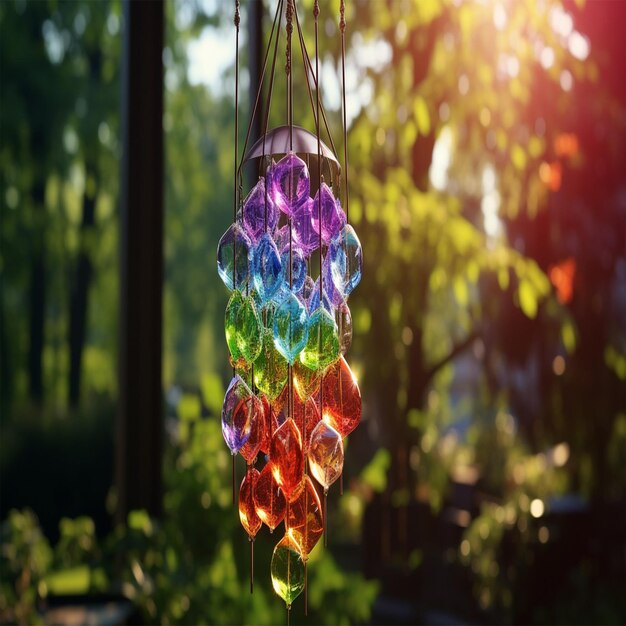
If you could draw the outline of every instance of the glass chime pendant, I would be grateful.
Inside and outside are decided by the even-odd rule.
[[[286,534],[275,547],[272,557],[271,566],[271,579],[274,590],[285,602],[289,609],[294,600],[303,591],[305,582],[305,575],[304,562],[298,545],[290,535]]]
[[[255,537],[262,524],[261,520],[257,514],[254,502],[254,492],[259,476],[259,472],[253,468],[247,471],[241,484],[239,494],[239,514],[241,523],[244,528],[251,539]]]
[[[310,553],[323,533],[324,528],[322,508],[318,494],[311,479],[307,476],[305,480],[304,487],[297,498],[290,505],[286,525],[287,531],[299,546],[304,562]]]

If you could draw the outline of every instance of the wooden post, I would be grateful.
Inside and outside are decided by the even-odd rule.
[[[120,232],[121,261],[120,274],[119,361],[119,403],[116,428],[116,457],[115,480],[117,491],[117,521],[124,522],[130,510],[141,508],[156,516],[160,515],[162,508],[162,478],[161,473],[163,428],[162,361],[163,207],[164,158],[162,121],[163,115],[163,78],[162,55],[164,36],[164,0],[141,2],[126,0],[124,4],[124,44],[122,78],[122,138]]]

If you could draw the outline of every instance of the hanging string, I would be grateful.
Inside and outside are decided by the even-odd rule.
[[[296,3],[294,6],[294,12],[299,39],[304,68],[304,72],[307,84],[308,92],[314,119],[316,122],[316,111],[313,99],[309,76],[313,81],[317,90],[317,79],[314,73],[306,45],[299,19]],[[320,102],[322,117],[326,131],[333,153],[337,155],[337,151],[330,130],[323,102]]]
[[[315,49],[315,67],[316,89],[316,127],[318,159],[318,212],[319,246],[319,300],[320,314],[323,309],[323,266],[322,233],[321,187],[322,181],[322,170],[320,124],[320,99],[321,83],[319,71],[318,19],[319,17],[319,1],[315,0],[313,9],[314,21]],[[324,492],[324,509],[323,513],[324,525],[324,545],[327,545],[327,514],[326,497],[327,489]],[[319,392],[320,398],[320,414],[323,420],[323,378],[321,379]],[[321,354],[322,348],[322,333],[320,325],[319,332],[319,349]]]
[[[288,92],[287,97],[287,115],[289,127],[290,150],[293,150],[293,85],[291,67],[291,62],[292,58],[291,51],[291,46],[293,27],[292,23],[294,10],[294,0],[287,0],[286,15],[286,30],[287,34],[286,57],[286,63],[285,68],[287,79],[287,88]]]
[[[235,0],[234,24],[236,29],[235,79],[235,113],[234,136],[234,175],[233,224],[236,224],[238,201],[237,171],[238,157],[238,107],[239,85],[239,37],[240,15],[240,4],[239,0]],[[232,501],[234,506],[236,502],[236,465],[235,454],[232,454]],[[236,272],[236,232],[233,238],[233,289],[237,289]],[[236,374],[236,369],[233,363],[233,378]]]
[[[279,0],[273,22],[267,47],[265,53],[262,71],[260,80],[256,95],[255,102],[249,122],[243,147],[241,159],[237,171],[238,176],[240,181],[242,176],[242,169],[247,147],[249,142],[254,121],[255,120],[264,83],[268,60],[274,34],[275,30],[277,38],[279,37],[280,26],[277,25],[282,14],[282,0]],[[272,76],[274,71],[274,64],[272,70]]]
[[[343,125],[344,163],[345,187],[345,206],[346,220],[349,224],[349,186],[348,177],[349,173],[348,162],[347,120],[346,103],[346,89],[345,66],[345,31],[346,27],[345,14],[345,0],[340,0],[340,22],[339,24],[341,36],[341,53],[342,75],[342,103]],[[343,471],[340,476],[340,482],[339,487],[340,491],[340,495],[343,495]],[[340,313],[340,337],[342,332],[342,326],[343,318]],[[340,378],[340,396],[343,403],[341,376]]]
[[[293,0],[287,0],[286,13],[286,30],[287,34],[286,49],[286,65],[285,65],[287,93],[287,113],[289,129],[290,152],[293,150],[293,113],[292,104],[293,100],[291,62],[291,44],[293,27],[292,23],[293,17]],[[288,417],[293,418],[293,368],[291,364],[288,367]],[[288,221],[289,231],[289,284],[290,292],[292,289],[292,274],[293,262],[292,263],[293,244],[292,219],[290,214]],[[294,182],[291,176],[289,182],[291,192],[291,186]]]
[[[346,219],[349,223],[349,194],[348,171],[348,154],[347,131],[346,95],[345,59],[345,31],[346,27],[345,14],[345,0],[340,0],[340,20],[341,44],[342,81],[342,101],[343,123],[344,162],[345,182],[345,207]]]
[[[233,222],[236,222],[236,216],[238,203],[237,194],[238,149],[238,106],[239,84],[239,38],[240,16],[240,0],[235,0],[235,5],[234,22],[236,29],[236,43],[235,66],[235,114],[234,137],[234,193],[233,216]]]

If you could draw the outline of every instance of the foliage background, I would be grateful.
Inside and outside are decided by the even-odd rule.
[[[365,278],[350,302],[355,327],[351,361],[364,393],[364,423],[349,441],[345,494],[332,500],[331,550],[315,553],[310,571],[310,619],[315,623],[430,621],[443,610],[448,619],[502,622],[625,622],[623,545],[626,433],[625,154],[626,80],[618,68],[626,53],[616,25],[625,18],[623,3],[388,1],[347,2],[350,182],[350,216],[365,248]],[[231,217],[233,66],[226,55],[222,73],[208,85],[195,79],[193,47],[208,37],[213,51],[232,45],[231,6],[190,0],[167,3],[167,46],[163,55],[166,96],[166,219],[164,308],[165,516],[161,522],[134,512],[125,528],[112,526],[116,492],[111,488],[116,385],[118,280],[119,88],[123,22],[120,2],[45,1],[0,3],[2,226],[1,390],[2,572],[0,614],[19,623],[38,620],[52,596],[70,592],[115,592],[131,599],[147,622],[274,623],[284,618],[266,580],[272,536],[257,540],[257,588],[252,599],[247,592],[247,549],[229,502],[228,458],[216,424],[229,371],[222,326],[227,295],[214,270],[214,250]],[[322,2],[323,97],[340,155],[339,45],[336,3]],[[313,128],[302,75],[296,77],[298,124]],[[271,126],[283,121],[284,84],[279,79],[271,112]],[[298,3],[310,52],[313,48],[309,0]],[[241,67],[248,64],[245,31]]]

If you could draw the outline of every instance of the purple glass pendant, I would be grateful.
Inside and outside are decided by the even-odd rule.
[[[346,223],[346,217],[343,210],[334,196],[331,189],[324,183],[322,183],[320,189],[313,200],[313,206],[311,212],[311,218],[313,229],[319,238],[319,214],[321,209],[322,231],[322,240],[326,245],[341,229]],[[321,197],[321,207],[319,205]]]
[[[223,404],[221,417],[223,437],[232,454],[236,454],[247,441],[250,436],[254,414],[258,410],[260,402],[238,374],[232,378],[225,396]]]
[[[270,233],[274,231],[278,222],[279,213],[270,196],[269,189],[266,195],[265,183],[265,179],[261,177],[243,202],[242,218],[244,226],[248,235],[256,242],[266,230]]]
[[[304,202],[309,198],[310,184],[308,167],[304,161],[298,157],[295,153],[291,152],[281,159],[271,170],[270,192],[272,199],[278,208],[289,216]]]
[[[319,234],[315,230],[312,219],[312,215],[315,209],[313,199],[307,198],[305,202],[297,207],[294,211],[292,217],[292,231],[293,239],[306,255],[308,255],[319,247]]]

